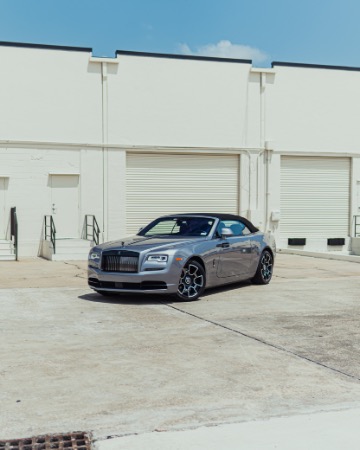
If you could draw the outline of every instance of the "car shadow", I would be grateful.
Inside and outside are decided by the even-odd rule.
[[[155,305],[164,302],[162,297],[169,297],[167,296],[158,296],[151,294],[142,295],[140,294],[115,294],[107,296],[103,296],[100,294],[94,292],[78,296],[79,299],[97,303],[125,304],[140,304]]]
[[[242,282],[237,282],[229,284],[216,287],[210,288],[205,291],[201,297],[207,297],[215,294],[224,293],[226,292],[244,288],[252,285],[251,281],[240,281]]]
[[[94,292],[92,293],[85,294],[78,296],[79,299],[92,302],[99,303],[124,304],[137,305],[142,304],[146,305],[169,304],[191,303],[193,302],[186,302],[179,300],[174,296],[163,294],[158,295],[154,294],[143,294],[145,295],[137,294],[115,294],[107,296],[103,296],[100,294]],[[249,281],[243,281],[223,286],[210,288],[206,290],[200,298],[193,303],[200,302],[202,298],[210,297],[213,295],[244,288],[253,284]]]

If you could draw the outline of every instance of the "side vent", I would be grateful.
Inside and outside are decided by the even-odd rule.
[[[341,246],[345,245],[345,238],[328,238],[327,241],[327,245],[330,246]]]
[[[288,245],[295,246],[302,246],[306,245],[306,238],[288,238]]]

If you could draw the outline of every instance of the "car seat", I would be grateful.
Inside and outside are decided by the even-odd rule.
[[[241,236],[244,228],[244,225],[243,225],[239,223],[235,223],[230,226],[231,231],[233,232],[234,236]]]

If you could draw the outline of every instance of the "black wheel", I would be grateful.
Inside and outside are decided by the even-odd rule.
[[[180,278],[177,292],[176,296],[179,300],[186,301],[193,301],[199,298],[205,288],[205,282],[206,280],[204,268],[196,261],[189,261],[182,270]]]
[[[267,250],[265,250],[261,255],[256,273],[252,280],[252,282],[256,284],[260,284],[264,285],[269,283],[272,277],[273,271],[273,257],[271,253]]]

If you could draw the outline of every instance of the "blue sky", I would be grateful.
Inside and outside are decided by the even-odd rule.
[[[360,67],[360,0],[354,0],[0,0],[0,40],[4,41],[73,46],[91,47],[95,56],[113,57],[116,50],[131,50],[136,51],[230,57],[252,59],[255,66],[269,67],[272,61],[277,61],[350,66]]]

